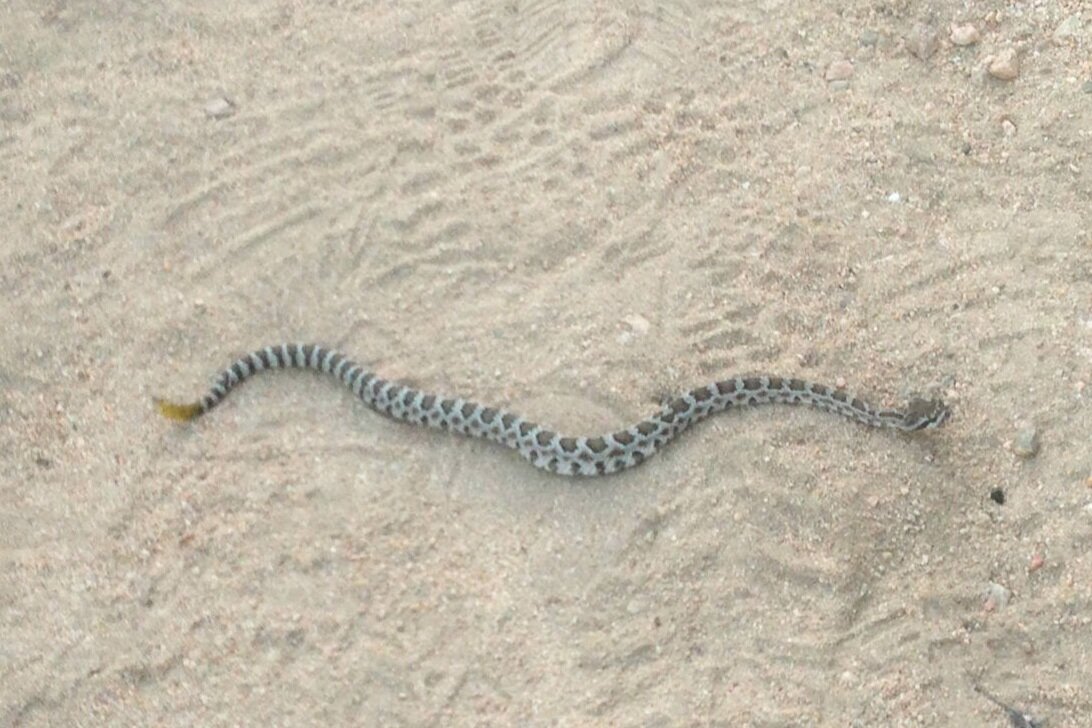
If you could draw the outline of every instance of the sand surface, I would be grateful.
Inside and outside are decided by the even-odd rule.
[[[1056,728],[1092,725],[1092,19],[1079,0],[1040,2],[890,0],[697,2],[119,2],[7,0],[0,16],[0,726],[124,725],[1005,726],[1004,712],[974,691],[975,684]],[[648,415],[664,394],[730,375],[767,372],[844,384],[890,405],[916,394],[944,397],[957,413],[948,427],[921,438],[870,430],[820,412],[775,408],[725,414],[703,424],[637,470],[594,482],[541,474],[503,448],[388,422],[330,381],[297,372],[259,378],[191,428],[157,418],[150,397],[195,398],[236,354],[279,340],[323,341],[424,388],[504,405],[568,432],[601,433]],[[951,23],[971,23],[980,40],[964,47],[950,40]],[[1015,453],[1031,427],[1042,445],[1032,458]]]

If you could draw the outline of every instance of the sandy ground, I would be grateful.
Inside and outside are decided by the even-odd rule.
[[[121,3],[9,0],[0,7],[0,725],[122,725],[1005,726],[1005,716],[975,685],[1057,728],[1092,725],[1092,66],[1092,17],[1080,1],[1002,2],[855,0],[840,3],[530,2]],[[580,483],[536,471],[505,449],[395,424],[368,411],[332,382],[300,373],[259,378],[194,427],[174,427],[153,414],[152,395],[194,398],[235,354],[284,339],[334,343],[392,377],[502,405],[572,433],[607,431],[651,412],[662,394],[733,374],[769,372],[846,384],[891,404],[917,392],[951,401],[957,418],[925,438],[872,431],[819,412],[779,408],[720,415],[636,471]],[[978,43],[954,45],[950,24],[972,23]],[[1015,454],[1031,427],[1042,444],[1033,458]]]

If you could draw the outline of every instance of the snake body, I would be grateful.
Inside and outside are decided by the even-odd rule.
[[[913,399],[905,411],[875,408],[839,389],[798,379],[773,376],[736,377],[692,389],[663,404],[658,412],[625,429],[595,437],[562,435],[504,409],[488,407],[460,398],[449,398],[427,393],[397,382],[384,379],[335,350],[318,344],[286,344],[266,347],[241,357],[219,374],[210,390],[197,402],[182,405],[155,399],[159,412],[172,420],[191,421],[215,408],[234,387],[255,374],[268,369],[297,368],[312,369],[336,377],[370,408],[398,420],[495,442],[516,450],[535,467],[563,475],[598,476],[617,472],[639,465],[686,429],[710,415],[734,407],[753,406],[770,403],[804,404],[873,426],[912,432],[939,427],[950,417],[950,411],[941,400]]]

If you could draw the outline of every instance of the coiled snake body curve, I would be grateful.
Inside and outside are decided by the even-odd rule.
[[[710,415],[734,407],[747,407],[771,403],[804,404],[873,426],[912,432],[940,427],[950,417],[950,409],[940,400],[913,399],[905,410],[878,409],[844,391],[808,381],[772,376],[736,377],[694,388],[665,403],[655,414],[625,429],[595,437],[561,435],[504,409],[488,407],[460,398],[450,398],[423,392],[403,384],[384,379],[335,350],[316,344],[281,344],[260,349],[242,357],[222,371],[209,391],[197,402],[181,405],[158,399],[154,400],[162,415],[177,421],[191,421],[212,410],[226,397],[229,391],[251,376],[266,369],[309,368],[336,377],[369,407],[395,419],[495,442],[516,450],[535,467],[563,475],[598,476],[617,472],[639,465],[686,429]]]

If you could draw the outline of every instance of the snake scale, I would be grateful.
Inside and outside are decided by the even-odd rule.
[[[226,397],[229,391],[251,376],[266,369],[307,368],[335,376],[369,407],[395,419],[495,442],[516,450],[535,467],[563,475],[598,476],[617,472],[639,465],[686,429],[710,415],[734,407],[753,406],[770,403],[804,404],[873,426],[912,432],[939,427],[950,417],[950,411],[941,400],[912,399],[905,411],[878,409],[838,389],[797,379],[772,376],[736,377],[693,389],[665,403],[655,414],[627,428],[597,437],[564,436],[503,409],[488,407],[460,398],[447,398],[384,379],[335,350],[321,345],[288,343],[262,348],[238,359],[220,374],[209,391],[198,401],[186,405],[155,399],[160,414],[175,421],[191,421],[210,411]]]

